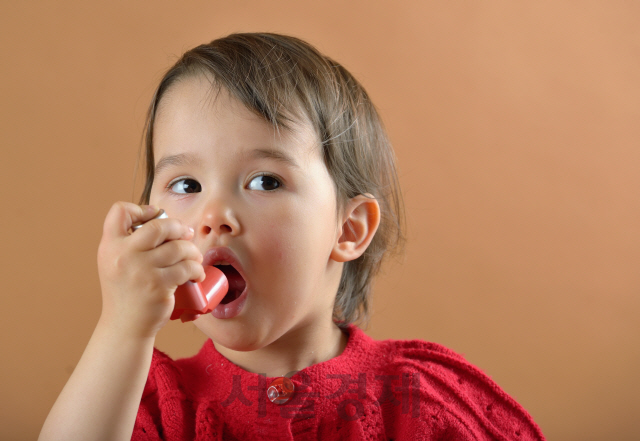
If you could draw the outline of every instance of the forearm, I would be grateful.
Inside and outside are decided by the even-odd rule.
[[[77,366],[55,403],[46,420],[39,437],[39,441],[58,440],[130,440],[152,357],[155,338],[137,339],[130,338],[99,322]]]

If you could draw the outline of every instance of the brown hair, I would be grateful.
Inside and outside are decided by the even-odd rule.
[[[187,77],[202,74],[213,78],[212,88],[225,88],[248,108],[276,127],[285,127],[303,111],[319,135],[324,161],[336,187],[339,209],[351,198],[361,194],[370,194],[378,201],[381,211],[381,221],[377,232],[365,253],[356,260],[345,263],[334,306],[334,320],[341,328],[353,322],[367,323],[369,318],[371,289],[374,275],[378,272],[385,253],[401,250],[404,242],[404,228],[403,207],[396,171],[394,154],[378,114],[363,87],[344,67],[320,53],[312,46],[298,38],[268,33],[247,33],[230,35],[199,46],[185,53],[163,77],[152,100],[148,113],[145,130],[146,183],[140,199],[141,204],[148,204],[154,175],[153,133],[156,114],[160,100],[172,84]]]

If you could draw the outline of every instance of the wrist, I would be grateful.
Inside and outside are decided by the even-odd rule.
[[[134,323],[122,323],[122,320],[113,319],[103,314],[99,318],[95,333],[99,335],[102,339],[106,339],[119,344],[135,343],[144,344],[154,344],[157,333],[157,331],[146,329],[138,324]]]

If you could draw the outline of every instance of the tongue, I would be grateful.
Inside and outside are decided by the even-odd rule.
[[[227,293],[220,303],[226,304],[238,298],[244,290],[246,286],[246,283],[240,274],[230,265],[216,265],[216,268],[220,269],[224,274],[228,280],[229,288]]]

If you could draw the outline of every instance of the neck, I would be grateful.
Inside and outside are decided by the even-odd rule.
[[[309,326],[287,333],[271,344],[258,350],[245,352],[235,351],[214,343],[217,350],[233,363],[250,372],[264,374],[270,377],[290,376],[296,372],[312,365],[329,360],[341,354],[347,344],[347,335],[337,326],[332,321],[328,327]]]

